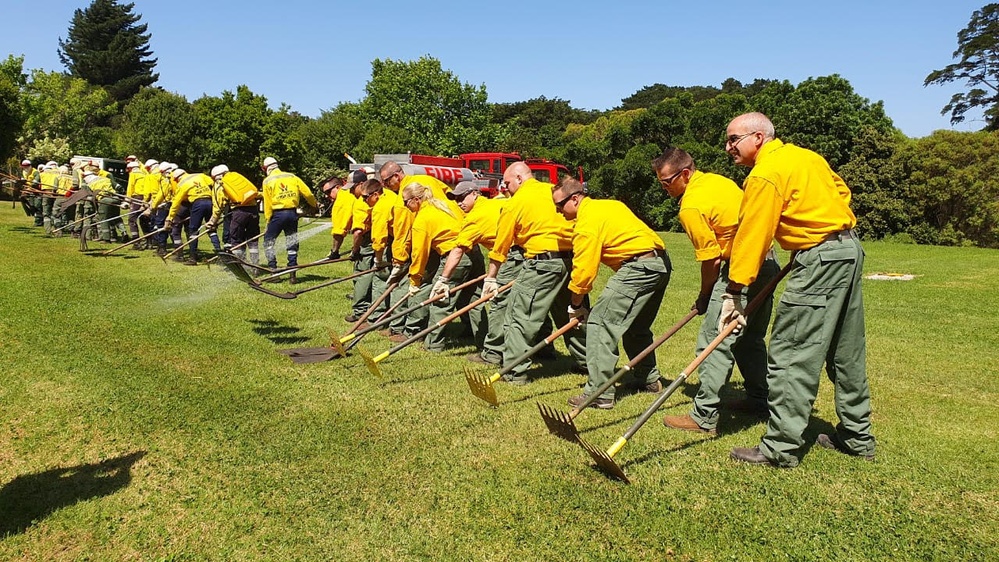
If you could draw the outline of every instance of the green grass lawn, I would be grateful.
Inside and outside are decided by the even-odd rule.
[[[546,376],[526,387],[497,386],[502,405],[494,410],[470,394],[463,378],[465,346],[432,357],[413,346],[383,361],[384,381],[371,377],[357,355],[324,363],[294,366],[278,349],[328,343],[328,329],[345,330],[349,303],[344,284],[284,301],[250,290],[221,269],[165,264],[148,252],[124,252],[109,258],[82,254],[73,238],[47,238],[18,210],[2,208],[0,221],[0,560],[844,560],[996,560],[999,528],[999,338],[995,316],[999,251],[867,243],[867,272],[916,273],[915,281],[865,281],[869,369],[878,452],[873,464],[813,447],[793,471],[747,466],[728,460],[731,447],[756,445],[764,428],[755,419],[724,413],[716,439],[664,429],[660,414],[687,412],[698,381],[692,378],[616,457],[634,483],[625,485],[596,470],[582,448],[548,435],[535,402],[563,409],[585,377],[562,374],[567,358],[540,368]],[[675,271],[655,329],[661,333],[687,312],[697,290],[698,269],[685,236],[666,234]],[[650,395],[632,395],[609,411],[585,411],[576,421],[585,439],[605,450],[653,400]],[[658,366],[670,379],[692,359],[697,320],[659,349]],[[809,442],[836,423],[830,383],[824,379],[808,433]],[[320,259],[329,250],[326,230],[302,243],[302,262]],[[309,283],[348,273],[348,264],[306,270]],[[389,349],[388,341],[374,333],[360,344],[372,353]],[[725,395],[741,393],[737,375]]]

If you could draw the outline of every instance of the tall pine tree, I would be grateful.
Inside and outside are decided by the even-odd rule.
[[[138,92],[141,87],[151,85],[157,81],[159,75],[152,72],[158,60],[151,58],[152,52],[148,44],[150,37],[146,24],[137,25],[141,16],[132,13],[134,3],[120,4],[115,0],[95,0],[85,9],[76,9],[71,21],[66,42],[59,38],[59,57],[72,75],[82,78],[91,84],[104,87],[115,100],[121,102],[127,101]]]

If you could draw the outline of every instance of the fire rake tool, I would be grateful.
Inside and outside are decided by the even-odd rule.
[[[551,434],[576,443],[579,434],[573,420],[578,416],[603,393],[610,388],[650,354],[669,339],[697,315],[697,310],[691,310],[688,314],[655,340],[646,348],[634,357],[603,384],[588,395],[584,401],[567,414],[548,406],[538,403],[539,412]]]
[[[436,329],[444,326],[455,319],[465,314],[474,308],[487,302],[495,295],[492,294],[483,296],[440,320],[433,325],[428,327],[386,351],[374,357],[367,353],[362,348],[359,352],[365,364],[370,372],[378,378],[382,378],[378,363],[411,344],[424,338],[430,333]],[[509,289],[513,286],[514,282],[512,281],[499,288],[496,295]]]
[[[494,406],[498,407],[498,398],[493,384],[501,380],[502,376],[512,371],[515,367],[531,357],[569,331],[579,326],[579,320],[574,318],[523,354],[489,377],[473,372],[470,367],[465,369],[465,377],[472,394]]]
[[[259,279],[260,282],[265,282],[291,273],[295,273],[300,270],[316,266],[338,263],[349,260],[349,257],[338,258],[340,259],[328,260],[324,258],[320,260],[274,272],[266,277]]]
[[[608,475],[619,479],[626,483],[631,483],[622,469],[614,462],[613,458],[635,434],[655,413],[662,405],[684,382],[689,376],[723,340],[735,331],[740,324],[736,321],[731,321],[721,332],[677,377],[641,416],[636,421],[606,452],[599,449],[590,444],[577,434],[576,442],[588,452],[599,468],[603,469]],[[774,291],[779,281],[785,277],[792,267],[794,263],[792,259],[767,285],[747,307],[747,316],[760,305],[766,297]]]
[[[121,249],[125,248],[138,242],[144,240],[167,230],[164,226],[140,237],[110,249],[103,252],[102,251],[102,255],[106,257]]]

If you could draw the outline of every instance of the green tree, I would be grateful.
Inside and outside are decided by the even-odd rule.
[[[64,143],[75,153],[98,156],[108,156],[113,154],[112,131],[107,125],[111,117],[116,114],[116,105],[104,89],[90,85],[82,79],[69,76],[62,73],[33,70],[29,79],[22,91],[22,107],[25,120],[21,135],[18,140],[23,151],[30,152],[35,145],[60,146]],[[52,158],[61,155],[53,154]]]
[[[355,103],[343,102],[331,110],[322,112],[320,116],[305,123],[300,127],[298,134],[302,141],[304,166],[302,172],[315,181],[346,172],[349,166],[349,162],[344,154],[349,154],[353,157],[360,158],[355,150],[365,135],[365,128],[360,113],[360,106]]]
[[[298,174],[307,183],[312,184],[324,178],[304,173],[304,144],[301,132],[302,127],[308,122],[309,118],[291,110],[290,106],[283,104],[278,110],[270,113],[264,125],[264,140],[260,148],[260,159],[270,156],[275,157],[281,165],[281,169]]]
[[[946,245],[973,245],[999,249],[999,187],[994,180],[999,174],[999,132],[966,133],[941,130],[913,142],[905,147],[903,162],[908,167],[906,189],[917,212],[908,230],[918,242]]]
[[[870,126],[864,126],[855,139],[849,161],[837,171],[850,188],[852,195],[851,207],[858,219],[857,229],[864,239],[879,239],[889,235],[905,232],[909,229],[913,217],[919,213],[907,188],[906,164],[900,153],[910,141],[898,131],[886,132]]]
[[[173,162],[185,168],[196,169],[195,161],[202,152],[203,144],[198,137],[196,116],[191,104],[183,96],[154,87],[141,90],[124,108],[121,122],[116,135],[116,145],[119,154],[136,154],[146,158]]]
[[[27,76],[23,71],[23,56],[17,57],[9,55],[6,60],[0,62],[0,163],[13,156],[17,137],[20,133],[24,119],[21,104],[21,90],[26,83]]]
[[[223,91],[220,97],[204,96],[192,103],[197,121],[197,135],[202,141],[196,164],[199,169],[208,169],[223,162],[232,170],[245,175],[254,182],[263,179],[259,167],[265,155],[260,155],[268,135],[266,129],[272,112],[269,108],[265,97],[254,93],[246,85],[239,85],[235,92]]]
[[[146,24],[137,24],[142,16],[133,13],[134,3],[120,4],[115,0],[94,0],[87,8],[75,10],[65,41],[59,39],[59,58],[73,76],[82,78],[91,84],[105,87],[115,101],[122,102],[128,100],[142,88],[157,82],[158,74],[153,73],[157,60],[152,58]]]
[[[954,81],[964,81],[969,89],[965,92],[954,94],[948,104],[942,109],[941,114],[951,113],[950,120],[952,124],[963,122],[967,112],[975,108],[983,108],[986,123],[985,130],[999,130],[999,3],[990,3],[973,13],[969,24],[958,33],[958,47],[951,56],[960,61],[932,72],[924,79],[924,86],[932,84],[944,84]]]
[[[426,151],[445,155],[492,148],[499,128],[489,122],[491,116],[485,85],[475,86],[464,84],[451,72],[443,69],[437,59],[427,56],[415,61],[400,61],[375,59],[372,63],[372,76],[366,86],[367,97],[361,101],[362,116],[367,126],[377,123],[407,131],[413,144],[412,151]]]
[[[598,116],[599,112],[581,110],[572,107],[569,101],[541,96],[527,101],[492,105],[492,122],[502,127],[495,148],[502,151],[516,151],[527,157],[553,158],[555,149],[561,144],[565,128],[571,123],[590,123]]]

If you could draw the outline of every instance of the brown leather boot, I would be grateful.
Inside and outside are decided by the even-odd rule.
[[[695,420],[688,414],[678,416],[674,416],[668,415],[664,417],[663,422],[666,427],[686,431],[711,435],[717,435],[716,429],[705,429],[699,426]]]

